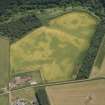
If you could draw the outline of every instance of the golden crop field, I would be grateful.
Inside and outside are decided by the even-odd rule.
[[[30,71],[36,70],[40,70],[44,80],[49,81],[56,81],[72,79],[73,73],[73,71],[75,67],[75,65],[81,65],[85,52],[88,48],[90,44],[91,39],[95,31],[96,25],[98,23],[97,19],[93,16],[86,12],[78,12],[74,11],[58,17],[49,21],[48,25],[40,27],[40,28],[34,30],[28,34],[23,38],[15,43],[11,45],[11,69],[12,67],[11,73],[16,73]]]
[[[105,84],[105,79],[102,79],[98,80],[94,80],[75,83],[64,84],[51,86],[47,86],[46,89],[49,101],[51,105],[105,105],[105,86],[104,88]]]

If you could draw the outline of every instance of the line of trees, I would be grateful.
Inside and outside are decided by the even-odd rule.
[[[39,105],[50,105],[50,102],[49,102],[47,94],[44,86],[42,87],[36,88],[35,91],[36,89],[36,94],[35,94],[37,98]]]
[[[81,6],[85,8],[87,8],[91,11],[95,13],[97,15],[101,17],[101,18],[104,17],[105,13],[105,2],[102,1],[104,0],[8,0],[8,3],[6,3],[6,0],[4,0],[2,4],[4,4],[5,4],[5,10],[0,9],[1,10],[0,12],[0,31],[4,33],[4,35],[5,35],[12,38],[12,40],[19,37],[23,34],[28,31],[34,27],[40,26],[41,23],[40,22],[36,16],[33,17],[33,15],[31,16],[24,16],[23,18],[19,19],[14,22],[12,21],[8,23],[2,24],[1,23],[6,21],[10,20],[10,17],[17,12],[21,12],[22,10],[22,13],[26,12],[28,10],[36,10],[36,9],[40,11],[41,12],[40,10],[42,10],[46,8],[55,7],[60,7],[58,6],[62,7],[63,6],[65,8],[69,6],[73,7],[77,6]],[[1,4],[0,8],[3,8],[4,8],[4,6],[2,7],[2,6]],[[28,20],[28,21],[25,20],[29,19]]]
[[[0,3],[0,22],[2,22],[8,20],[9,18],[10,17],[17,12],[22,12],[30,10],[37,10],[41,12],[41,10],[48,8],[58,7],[62,7],[64,8],[69,7],[67,6],[74,8],[72,7],[81,6],[84,8],[86,8],[95,13],[96,15],[101,16],[105,16],[105,4],[104,0],[8,0],[8,3],[6,3],[6,0],[1,1],[5,3],[1,3],[6,5],[1,5]]]
[[[32,7],[34,6],[36,8],[40,8],[38,9],[43,8],[41,9],[46,8],[58,6],[69,6],[67,5],[75,6],[80,5],[84,7],[89,7],[90,9],[94,9],[94,11],[98,11],[99,10],[103,7],[105,7],[105,1],[103,0],[8,0],[8,2],[6,2],[6,0],[1,1],[5,3],[1,3],[3,4],[1,5],[0,6],[1,9],[6,8],[4,9],[12,8],[10,9],[16,8],[21,6],[25,8],[26,7],[28,7],[28,9],[30,5],[30,9]]]
[[[87,79],[89,76],[91,72],[93,64],[94,64],[94,61],[97,55],[97,53],[99,49],[100,45],[105,34],[105,19],[104,19],[102,20],[101,21],[99,25],[98,25],[95,33],[92,39],[89,49],[88,48],[87,53],[83,61],[83,63],[78,73],[76,78],[77,80],[82,79]]]

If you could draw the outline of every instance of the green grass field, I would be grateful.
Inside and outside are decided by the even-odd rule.
[[[0,95],[0,105],[9,105],[9,98],[8,94],[4,95]]]
[[[9,63],[10,65],[9,60],[9,42],[6,38],[2,37],[0,39],[0,88],[3,88],[7,86],[8,85],[9,77]]]
[[[41,72],[41,74],[45,81],[58,81],[72,79],[73,71],[76,65],[81,65],[83,57],[84,57],[85,53],[88,48],[90,44],[90,42],[95,31],[96,26],[97,22],[97,19],[93,16],[86,12],[85,12],[73,11],[75,12],[71,12],[64,15],[51,20],[47,25],[34,30],[31,32],[25,37],[15,43],[11,45],[11,72],[14,73],[18,73],[36,70],[40,70]]]

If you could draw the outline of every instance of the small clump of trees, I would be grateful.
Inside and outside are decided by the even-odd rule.
[[[23,17],[15,21],[12,21],[8,23],[2,24],[0,24],[0,32],[4,34],[3,35],[10,38],[12,42],[13,42],[18,39],[22,38],[25,34],[26,33],[30,31],[34,28],[36,28],[42,25],[41,24],[41,23],[39,19],[34,15],[29,15],[24,17]]]

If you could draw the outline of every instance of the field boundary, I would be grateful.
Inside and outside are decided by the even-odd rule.
[[[59,14],[54,16],[54,15],[50,17],[49,17],[45,19],[49,19],[46,21],[50,21],[51,20],[59,17],[67,14],[73,12],[85,12],[92,16],[93,17],[94,17],[98,20],[100,20],[100,17],[96,15],[95,14],[95,13],[85,8],[74,8],[76,7],[73,8],[69,10],[63,10],[63,12]]]
[[[105,77],[98,77],[96,78],[87,79],[81,80],[75,80],[77,81],[73,80],[75,81],[70,80],[66,81],[55,82],[51,82],[42,84],[34,85],[21,88],[12,90],[10,91],[13,92],[18,90],[22,90],[22,89],[31,87],[36,88],[42,87],[53,86],[58,85],[71,84],[81,83],[86,82],[92,81],[105,80]]]

